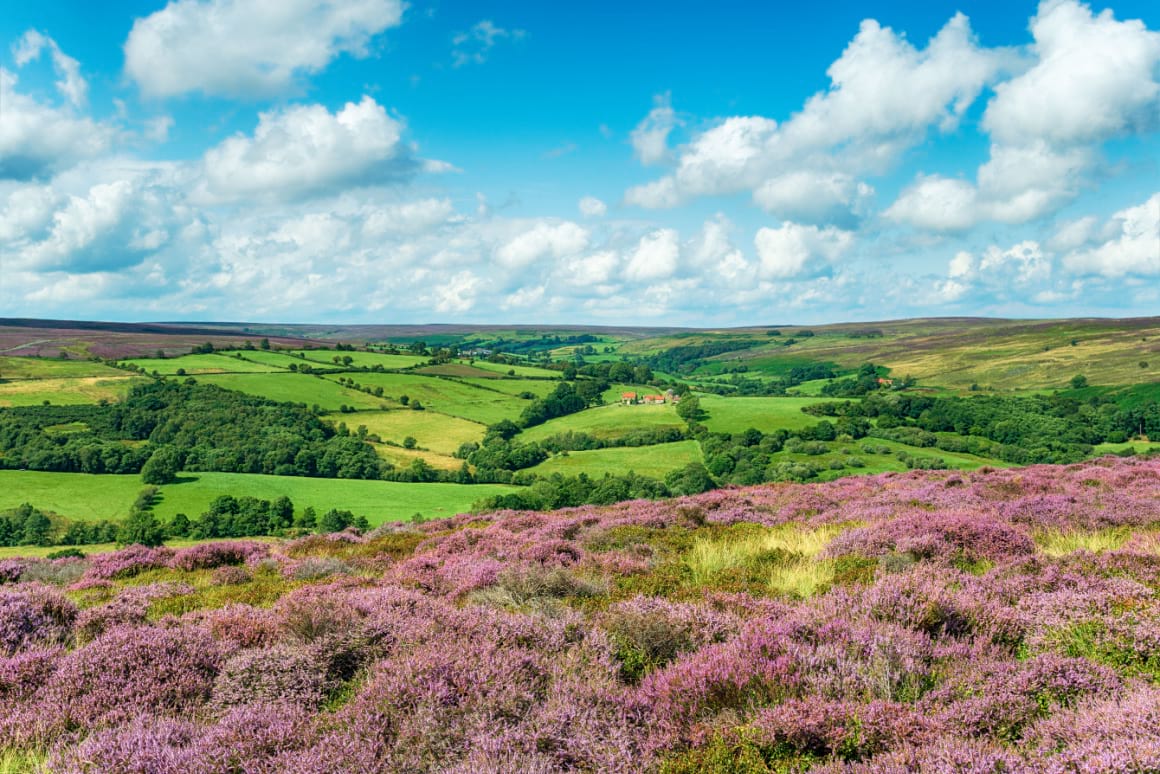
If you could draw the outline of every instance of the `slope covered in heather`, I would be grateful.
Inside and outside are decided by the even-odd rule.
[[[689,498],[542,513],[510,512],[280,543],[207,544],[179,551],[133,547],[92,559],[0,561],[0,744],[10,765],[69,772],[386,771],[495,772],[614,771],[716,772],[815,771],[1154,771],[1160,764],[1160,461],[1106,459],[1090,463],[968,473],[921,472],[717,491]]]

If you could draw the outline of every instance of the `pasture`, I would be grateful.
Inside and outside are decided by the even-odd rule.
[[[331,365],[335,364],[335,357],[342,361],[347,357],[351,357],[351,366],[371,368],[379,365],[388,370],[412,368],[428,362],[429,358],[424,356],[404,354],[389,354],[374,352],[321,350],[309,349],[293,352],[309,361]]]
[[[365,425],[369,433],[376,434],[385,441],[401,444],[408,435],[415,438],[419,447],[426,448],[443,455],[452,455],[463,443],[482,440],[485,429],[481,424],[456,417],[444,415],[431,411],[417,411],[404,408],[390,411],[370,411],[353,414],[328,414],[324,418],[335,423],[344,422],[353,432],[361,425]]]
[[[780,429],[799,429],[816,424],[821,418],[806,414],[801,411],[802,407],[820,402],[812,398],[774,397],[727,397],[712,395],[699,395],[700,406],[709,416],[702,422],[713,432],[738,433],[750,428],[755,428],[765,433]]]
[[[64,378],[25,379],[0,381],[0,407],[40,405],[46,403],[61,405],[95,404],[103,400],[113,402],[123,398],[138,379],[110,369],[119,375],[113,377],[95,376]]]
[[[150,373],[156,372],[162,375],[172,376],[181,371],[187,375],[231,373],[263,373],[284,370],[274,364],[265,364],[223,353],[195,354],[172,358],[139,358],[129,359],[122,362],[143,368]]]
[[[527,404],[526,400],[452,379],[396,373],[359,373],[352,376],[359,385],[384,388],[384,396],[397,401],[405,394],[410,401],[419,400],[425,409],[485,424],[493,424],[504,419],[516,419]]]
[[[345,509],[367,517],[372,524],[408,518],[417,512],[431,518],[444,517],[468,511],[472,503],[486,497],[516,491],[516,487],[496,485],[468,485],[437,483],[416,484],[380,481],[308,478],[247,474],[183,473],[181,482],[160,487],[162,497],[154,509],[158,517],[166,521],[180,511],[194,518],[206,510],[213,499],[219,495],[248,496],[271,500],[284,495],[291,499],[298,510],[311,505],[321,513],[332,508]],[[94,520],[124,518],[144,485],[137,475],[96,475],[0,470],[0,509],[14,508],[24,502],[73,519]]]
[[[326,410],[337,411],[343,404],[360,409],[380,409],[388,406],[383,400],[359,391],[342,386],[336,382],[318,376],[285,372],[281,373],[235,374],[212,374],[197,377],[198,382],[217,385],[224,388],[279,401],[302,403],[310,406],[317,405]]]
[[[587,433],[602,439],[619,438],[637,431],[666,428],[683,429],[686,423],[676,414],[674,405],[622,405],[618,403],[589,409],[578,413],[554,419],[523,431],[516,438],[524,442],[540,441],[553,435],[570,431]]]
[[[630,471],[643,476],[662,479],[670,472],[702,459],[699,443],[690,440],[642,447],[623,447],[561,453],[530,469],[530,471],[542,475],[560,473],[566,476],[574,476],[584,473],[591,477],[600,477],[607,473],[613,475],[622,475]]]

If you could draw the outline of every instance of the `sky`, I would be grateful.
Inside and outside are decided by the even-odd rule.
[[[779,3],[607,2],[435,2],[388,0],[127,0],[105,3],[52,1],[7,6],[0,20],[0,317],[326,323],[521,323],[714,326],[840,322],[939,316],[1044,317],[1160,315],[1160,5],[1151,0],[1082,3],[1075,0]]]

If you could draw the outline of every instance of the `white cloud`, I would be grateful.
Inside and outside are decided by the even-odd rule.
[[[449,199],[426,199],[418,201],[370,207],[366,215],[362,230],[366,235],[372,237],[380,237],[387,234],[415,234],[424,233],[449,221],[454,215],[454,208]]]
[[[589,235],[588,231],[574,223],[566,221],[559,223],[538,223],[533,227],[509,240],[496,251],[496,257],[505,268],[520,269],[545,257],[560,258],[578,253],[587,248]]]
[[[668,137],[671,131],[681,124],[671,105],[671,96],[667,93],[654,97],[654,106],[647,116],[631,131],[630,138],[636,156],[642,164],[649,165],[661,163],[669,158]]]
[[[788,173],[768,180],[757,188],[753,195],[754,201],[768,213],[799,222],[815,223],[840,222],[849,223],[853,216],[864,214],[874,191],[872,187],[842,172],[818,172],[810,170],[802,170]]]
[[[1133,275],[1154,277],[1160,275],[1160,193],[1156,193],[1141,205],[1122,210],[1114,214],[1108,225],[1118,229],[1118,235],[1095,247],[1070,253],[1062,260],[1066,270],[1076,274],[1094,274],[1112,278],[1118,278]]]
[[[603,217],[607,212],[607,205],[601,200],[592,196],[584,196],[579,200],[578,207],[582,215],[586,217]]]
[[[258,125],[252,137],[239,134],[210,149],[204,156],[205,189],[202,193],[207,199],[222,201],[254,198],[289,199],[353,186],[393,182],[412,173],[417,165],[401,142],[402,124],[394,119],[371,97],[365,95],[359,103],[349,103],[333,114],[321,105],[293,106],[280,111],[261,113]]]
[[[0,224],[0,237],[11,268],[41,272],[64,271],[79,274],[118,270],[133,266],[168,243],[174,230],[191,217],[189,211],[173,199],[167,189],[157,187],[147,175],[98,183],[77,194],[65,195],[49,186],[23,188],[13,193],[6,204]]]
[[[471,27],[469,31],[457,33],[452,40],[452,58],[454,67],[461,67],[468,64],[483,64],[491,51],[499,41],[507,39],[520,40],[526,36],[526,31],[521,29],[507,29],[499,27],[489,20],[482,20]]]
[[[1012,283],[1022,286],[1034,284],[1041,285],[1052,277],[1052,259],[1044,253],[1040,245],[1035,240],[1025,240],[1006,250],[993,245],[984,251],[979,266],[979,274],[1007,284]]]
[[[992,136],[991,158],[978,169],[976,184],[933,176],[921,177],[885,212],[890,219],[933,231],[966,230],[985,220],[1016,224],[1037,220],[1076,198],[1097,161],[1099,145],[1126,132],[1153,130],[1160,122],[1160,85],[1155,78],[1160,58],[1160,33],[1149,31],[1140,21],[1117,21],[1109,9],[1094,17],[1089,7],[1072,0],[1045,0],[1030,25],[1035,42],[1030,48],[1033,64],[1024,72],[998,85],[984,115],[983,126]]]
[[[401,23],[405,4],[399,0],[351,0],[339,3],[322,0],[286,0],[273,4],[259,0],[173,0],[165,8],[135,22],[124,45],[125,70],[146,96],[165,97],[191,92],[222,96],[267,96],[292,90],[298,75],[319,72],[341,54],[366,55],[368,42],[377,34]]]
[[[887,218],[926,230],[944,232],[965,231],[984,221],[1018,224],[1037,219],[1054,211],[1077,195],[1083,172],[1090,162],[1090,155],[1083,149],[1057,150],[1039,142],[1027,147],[994,146],[990,160],[978,169],[977,183],[937,176],[919,176],[915,183],[905,189],[884,213]]]
[[[796,173],[853,175],[884,170],[904,150],[921,141],[931,127],[952,130],[986,84],[992,82],[1010,57],[1005,51],[983,49],[977,44],[966,17],[957,13],[921,51],[906,41],[904,37],[867,19],[840,58],[829,67],[830,88],[811,97],[801,111],[779,126],[774,120],[760,116],[733,116],[699,135],[681,151],[674,174],[626,192],[627,202],[649,207],[673,206],[694,197],[760,189],[764,183]],[[784,204],[779,188],[793,184],[792,180],[774,184],[764,196],[770,204]]]
[[[649,281],[667,278],[673,275],[677,268],[680,253],[678,232],[671,229],[658,229],[642,237],[636,247],[628,257],[624,272],[625,278],[635,281]]]
[[[939,177],[920,177],[917,182],[902,192],[896,201],[883,213],[885,217],[920,228],[935,231],[960,231],[968,229],[977,222],[978,193],[970,182]]]
[[[1154,127],[1157,118],[1155,102],[1160,89],[1154,77],[1160,57],[1160,33],[1148,30],[1140,21],[1117,21],[1109,8],[1094,17],[1089,6],[1070,0],[1045,0],[1031,23],[1036,63],[1027,72],[995,88],[996,94],[986,109],[983,125],[999,143],[1017,146],[1040,139],[1053,144],[1094,143],[1121,132]]]
[[[475,304],[476,296],[481,284],[481,279],[469,271],[461,271],[438,285],[435,290],[435,311],[447,313],[463,313],[469,311]]]
[[[778,228],[760,228],[755,235],[755,245],[760,263],[759,269],[762,277],[769,279],[785,279],[817,275],[824,272],[852,246],[854,238],[851,232],[831,227],[824,228],[787,222]]]
[[[71,166],[79,161],[95,157],[109,150],[117,133],[111,126],[77,115],[70,108],[47,105],[17,91],[17,75],[0,67],[0,105],[4,106],[0,125],[0,178],[23,180],[40,177]]]
[[[973,256],[969,253],[965,251],[959,251],[952,259],[949,263],[948,270],[949,276],[953,279],[969,278],[975,273],[975,261]]]
[[[39,56],[42,50],[48,49],[52,60],[53,67],[59,79],[55,84],[58,91],[76,108],[83,107],[87,99],[88,84],[80,74],[79,62],[62,51],[53,39],[35,30],[28,30],[14,47],[14,59],[17,67],[22,67]]]

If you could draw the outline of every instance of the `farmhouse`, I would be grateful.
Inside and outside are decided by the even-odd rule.
[[[649,405],[662,404],[666,402],[664,395],[647,395],[643,397],[642,402]]]
[[[631,405],[637,403],[638,396],[636,392],[627,392],[621,394],[621,402],[625,405]]]

